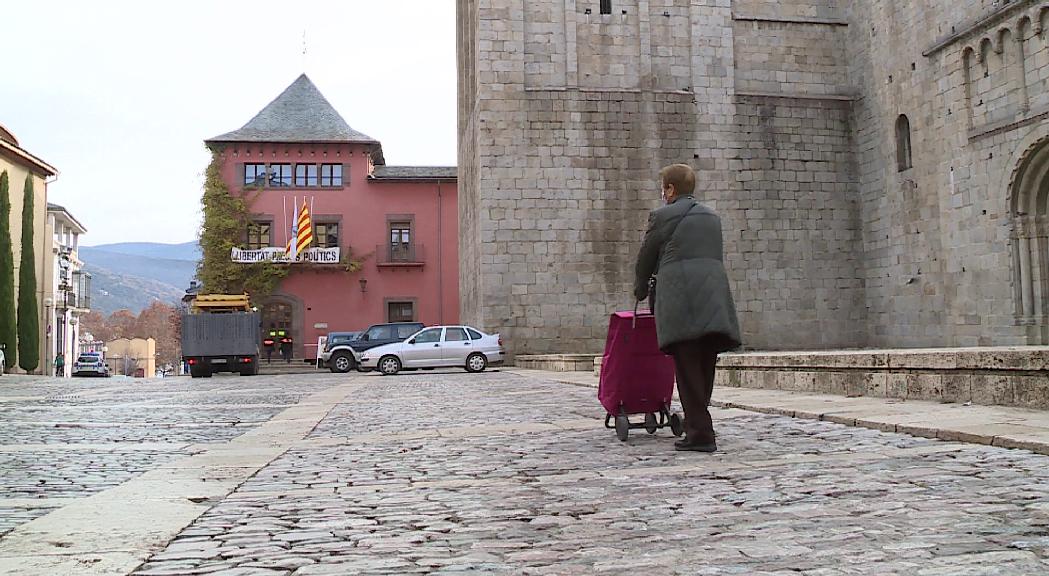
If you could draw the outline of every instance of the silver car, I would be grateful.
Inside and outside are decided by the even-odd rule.
[[[503,363],[505,353],[501,337],[497,334],[489,335],[469,326],[456,325],[428,327],[417,332],[405,341],[372,348],[361,353],[360,364],[363,369],[378,369],[383,375],[392,375],[404,369],[447,367],[461,367],[470,372],[482,372],[488,365]]]

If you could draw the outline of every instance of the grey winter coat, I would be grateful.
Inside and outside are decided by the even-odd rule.
[[[672,344],[693,340],[702,340],[719,353],[736,348],[741,344],[738,320],[723,261],[723,242],[720,218],[710,209],[688,196],[678,198],[673,202],[650,213],[648,228],[637,260],[634,294],[639,301],[648,296],[648,281],[653,275],[657,278],[654,305],[659,348],[667,352]]]

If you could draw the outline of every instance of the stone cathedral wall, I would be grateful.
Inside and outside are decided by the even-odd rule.
[[[628,307],[632,268],[649,210],[658,205],[657,171],[664,164],[686,161],[698,170],[697,196],[723,215],[726,261],[749,349],[799,349],[877,346],[901,347],[1040,343],[1045,341],[1049,304],[1049,218],[1023,211],[1039,201],[1040,142],[1049,137],[1048,0],[891,1],[887,0],[613,0],[607,15],[598,0],[460,0],[460,184],[463,320],[506,335],[513,354],[600,351],[609,312]]]

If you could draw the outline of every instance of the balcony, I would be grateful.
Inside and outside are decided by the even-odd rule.
[[[92,278],[89,273],[82,271],[77,271],[72,273],[72,285],[64,283],[58,287],[64,297],[65,308],[73,308],[85,310],[89,310],[91,306],[91,282]]]
[[[381,244],[376,246],[375,252],[377,265],[381,268],[394,268],[421,267],[425,265],[424,246],[420,244]]]

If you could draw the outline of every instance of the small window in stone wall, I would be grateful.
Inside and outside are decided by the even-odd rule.
[[[612,14],[612,4],[611,0],[600,0],[600,14]]]
[[[902,172],[911,168],[912,164],[911,131],[908,116],[901,114],[898,118],[896,124],[896,135],[897,153],[898,171]]]

